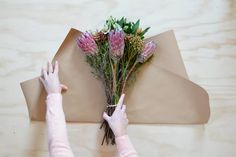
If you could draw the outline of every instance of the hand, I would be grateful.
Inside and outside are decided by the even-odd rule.
[[[54,67],[48,60],[47,67],[48,68],[42,68],[42,77],[41,75],[40,80],[44,86],[46,91],[48,95],[54,93],[61,93],[63,89],[64,90],[68,90],[68,87],[62,84],[60,84],[58,73],[59,73],[58,61],[55,62]]]
[[[115,136],[115,137],[119,137],[127,134],[127,130],[128,122],[127,115],[125,111],[126,111],[126,105],[123,104],[124,98],[124,96],[126,95],[122,94],[117,105],[115,110],[112,115],[113,116],[108,116],[106,112],[103,113],[103,118],[107,121]]]

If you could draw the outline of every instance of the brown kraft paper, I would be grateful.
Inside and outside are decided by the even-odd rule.
[[[156,124],[160,123],[171,124],[200,124],[208,122],[210,114],[209,99],[207,92],[202,88],[189,80],[181,57],[173,31],[168,31],[152,37],[145,40],[154,40],[157,44],[157,48],[155,53],[151,60],[141,67],[136,77],[136,81],[128,87],[126,94],[125,101],[129,123]],[[91,67],[86,63],[84,54],[77,45],[76,40],[81,32],[72,28],[69,32],[52,61],[58,60],[59,64],[59,75],[61,83],[67,85],[69,90],[63,93],[63,107],[67,122],[90,122],[94,123],[101,122],[102,118],[102,114],[106,107],[106,100],[104,88],[101,81],[95,78],[91,71]],[[43,86],[40,81],[39,76],[37,77],[20,83],[28,107],[29,115],[31,120],[45,120],[46,104],[45,105],[46,94]]]

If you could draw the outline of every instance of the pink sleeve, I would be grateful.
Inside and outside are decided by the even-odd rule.
[[[62,95],[59,93],[52,93],[47,96],[46,101],[47,110],[46,111],[46,121],[48,129],[48,145],[49,153],[50,157],[74,157],[72,150],[71,150],[67,135],[66,125],[65,118],[62,105]]]
[[[138,157],[138,155],[131,142],[128,136],[129,135],[122,135],[124,136],[116,137],[116,143],[118,152],[120,156],[121,157]]]

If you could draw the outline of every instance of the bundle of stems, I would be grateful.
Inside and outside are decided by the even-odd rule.
[[[126,18],[121,18],[119,21],[111,17],[106,21],[105,27],[100,31],[95,32],[94,34],[87,32],[83,33],[77,40],[78,46],[85,52],[86,56],[86,60],[92,68],[92,71],[97,78],[101,80],[104,86],[107,99],[107,102],[105,112],[110,116],[112,115],[115,109],[119,99],[122,93],[125,93],[126,88],[131,81],[140,65],[147,61],[153,54],[156,47],[153,41],[147,42],[149,43],[144,43],[144,35],[149,28],[146,28],[143,32],[139,25],[139,19],[136,23],[131,22],[127,22]],[[106,144],[115,144],[115,136],[106,120],[103,120],[100,129],[104,128],[104,136],[102,142],[103,145],[106,140]]]

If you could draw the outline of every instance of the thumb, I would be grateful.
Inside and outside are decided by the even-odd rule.
[[[42,84],[44,85],[44,81],[41,75],[39,78]]]
[[[66,85],[62,84],[60,86],[62,90],[63,90],[67,91],[68,89],[68,87]]]
[[[110,115],[109,117],[105,111],[103,114],[103,118],[108,122],[110,119]]]

